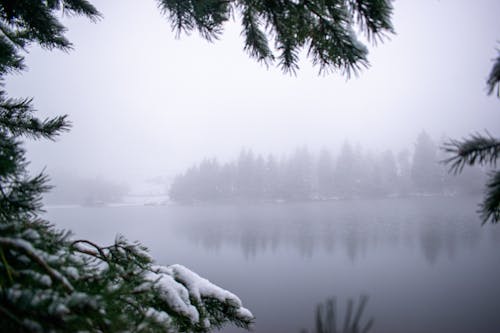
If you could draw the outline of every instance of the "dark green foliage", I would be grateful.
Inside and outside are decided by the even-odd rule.
[[[63,131],[69,130],[69,122],[66,120],[67,116],[60,116],[53,118],[41,120],[32,115],[35,111],[32,106],[32,98],[16,99],[6,98],[6,94],[5,91],[0,91],[0,125],[7,130],[14,136],[25,136],[34,139],[44,138],[53,140]]]
[[[493,223],[498,223],[500,220],[500,174],[499,170],[491,173],[490,178],[486,185],[486,192],[485,197],[483,201],[480,205],[480,214],[484,225],[489,219]]]
[[[367,55],[368,51],[354,31],[358,28],[362,30],[367,38],[374,41],[382,39],[386,34],[393,33],[391,22],[392,5],[390,0],[300,0],[296,1],[286,0],[235,0],[231,1],[221,0],[158,0],[159,6],[164,13],[168,15],[173,27],[178,33],[198,30],[203,37],[209,40],[217,39],[222,33],[224,24],[233,16],[239,15],[243,29],[242,33],[245,41],[244,48],[250,56],[266,64],[272,63],[276,60],[283,71],[294,73],[298,68],[299,52],[304,49],[314,64],[322,71],[339,70],[348,76],[368,65]],[[275,54],[271,49],[270,44],[274,44]]]
[[[46,177],[42,174],[30,178],[26,171],[26,162],[20,139],[24,137],[35,139],[44,138],[53,139],[63,131],[67,130],[69,126],[65,116],[57,117],[41,120],[33,116],[34,111],[31,98],[14,99],[7,97],[5,90],[0,90],[0,210],[3,223],[10,223],[15,220],[28,220],[36,215],[41,207],[41,194],[49,188],[46,184]],[[23,69],[23,58],[20,54],[30,43],[34,42],[48,48],[59,48],[64,50],[70,47],[70,43],[62,36],[65,30],[56,17],[56,11],[63,6],[68,7],[67,12],[73,14],[83,13],[91,18],[97,17],[98,13],[94,8],[84,1],[0,1],[0,29],[2,33],[0,37],[0,82],[9,73]]]
[[[55,48],[66,50],[70,48],[71,44],[64,36],[66,29],[59,21],[56,16],[57,12],[61,12],[66,15],[82,15],[94,20],[98,19],[100,15],[96,8],[85,0],[52,0],[48,1],[36,0],[2,0],[0,3],[0,17],[1,21],[0,30],[4,33],[4,38],[8,39],[12,43],[20,47],[26,47],[30,42],[35,42],[42,46],[50,49]]]
[[[494,138],[488,133],[486,135],[476,134],[471,135],[470,138],[459,140],[450,140],[445,144],[443,148],[445,152],[454,155],[443,162],[449,165],[449,171],[456,174],[461,172],[465,165],[473,166],[474,165],[488,165],[495,166],[500,153],[500,141]]]
[[[58,231],[44,221],[24,219],[9,223],[0,223],[2,234],[0,238],[1,259],[0,272],[0,330],[7,332],[39,332],[51,330],[56,332],[93,331],[113,332],[133,330],[139,332],[159,332],[182,331],[205,332],[229,321],[246,328],[250,320],[239,313],[240,304],[215,298],[208,294],[201,294],[200,299],[196,300],[193,291],[188,289],[187,282],[177,275],[175,267],[170,268],[154,266],[144,247],[137,243],[130,243],[119,236],[112,246],[101,247],[87,240],[71,240],[69,233]],[[167,292],[174,296],[179,287],[192,299],[185,304],[193,303],[199,314],[199,320],[194,320],[189,312],[178,311],[178,304],[166,301],[163,297]],[[171,276],[168,286],[156,282]],[[162,269],[165,274],[157,274]]]
[[[465,165],[472,166],[476,165],[483,166],[496,167],[496,162],[500,153],[500,140],[493,137],[488,132],[486,135],[474,134],[467,138],[460,140],[450,140],[441,148],[452,156],[442,162],[450,166],[450,172],[457,174],[461,172]],[[496,171],[491,173],[485,189],[485,196],[480,206],[479,212],[483,224],[488,222],[497,223],[500,221],[500,172]],[[492,94],[495,88],[500,82],[500,56],[497,56],[495,62],[487,80],[488,94]],[[498,95],[500,98],[500,89]]]
[[[500,153],[500,140],[493,138],[488,132],[486,135],[476,134],[470,136],[472,137],[459,140],[450,140],[441,148],[446,152],[453,155],[442,162],[449,165],[449,171],[455,174],[461,173],[464,167],[477,165],[482,166],[496,167],[496,162]],[[483,224],[488,222],[497,223],[500,221],[500,172],[496,171],[489,174],[489,179],[486,185],[485,196],[480,206],[479,211]]]

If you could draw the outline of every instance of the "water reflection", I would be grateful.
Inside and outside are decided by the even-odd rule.
[[[183,263],[212,281],[238,294],[257,317],[255,332],[264,333],[298,332],[300,328],[315,329],[313,312],[317,302],[330,293],[337,296],[337,329],[341,329],[348,305],[344,301],[353,295],[368,294],[371,298],[366,309],[369,315],[360,323],[366,326],[372,315],[377,323],[371,327],[370,333],[403,332],[408,333],[452,333],[497,332],[500,325],[498,313],[500,296],[498,254],[500,250],[500,227],[493,225],[481,226],[475,212],[478,198],[414,198],[409,199],[351,201],[235,206],[205,206],[109,207],[59,209],[51,210],[49,218],[60,226],[72,229],[82,238],[90,238],[103,245],[112,241],[118,229],[130,239],[138,239],[148,245],[159,264]],[[322,307],[323,325],[328,322],[328,302]],[[359,305],[359,300],[351,306],[354,319]],[[231,327],[223,333],[244,332]]]
[[[348,300],[343,321],[342,321],[339,309],[337,309],[336,298],[334,297],[327,299],[324,303],[320,303],[316,306],[315,315],[315,329],[310,333],[368,333],[374,325],[374,321],[373,317],[366,320],[363,316],[366,305],[368,301],[368,296],[361,296],[354,311],[355,303],[352,299]],[[300,333],[309,333],[307,329],[302,329]]]
[[[186,220],[176,224],[177,232],[207,250],[220,252],[223,247],[239,248],[245,258],[249,260],[261,254],[292,249],[305,258],[310,258],[318,253],[332,254],[339,252],[353,262],[360,260],[378,250],[404,248],[408,250],[417,248],[428,264],[433,265],[441,258],[453,259],[458,249],[475,248],[483,238],[496,243],[500,242],[500,233],[497,228],[481,228],[475,212],[475,201],[470,199],[444,198],[423,198],[418,200],[410,199],[346,201],[341,202],[273,205],[196,207],[195,211],[204,210],[201,214],[186,216]]]

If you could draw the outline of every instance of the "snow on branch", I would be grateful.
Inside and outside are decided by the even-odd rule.
[[[43,268],[47,273],[53,281],[57,281],[61,283],[68,292],[73,292],[74,288],[65,277],[55,270],[49,266],[43,258],[36,253],[36,251],[31,244],[26,241],[22,239],[15,239],[0,237],[0,244],[4,246],[21,252],[27,256]]]
[[[219,327],[224,323],[229,321],[243,327],[249,327],[254,318],[251,312],[242,306],[241,300],[234,294],[214,284],[183,266],[178,264],[169,266],[153,265],[153,261],[146,249],[138,243],[129,243],[121,236],[116,238],[115,245],[103,247],[86,240],[76,240],[72,242],[70,247],[81,254],[90,256],[108,265],[101,265],[101,273],[105,274],[107,270],[111,269],[120,277],[113,283],[130,283],[134,285],[131,295],[142,295],[152,302],[148,304],[137,304],[137,310],[143,314],[147,319],[167,328],[174,326],[183,327],[187,322],[189,327],[196,327],[202,331],[207,331],[215,327]],[[131,273],[137,280],[131,278]],[[130,268],[125,269],[124,265]]]
[[[153,266],[151,270],[146,275],[146,280],[152,282],[158,296],[163,301],[167,303],[172,310],[185,316],[194,324],[198,324],[206,330],[213,324],[218,327],[220,323],[213,321],[218,318],[210,318],[211,312],[205,301],[208,300],[214,300],[226,307],[233,318],[234,322],[238,323],[242,326],[248,327],[254,320],[253,314],[247,309],[243,307],[240,299],[232,293],[214,284],[185,267],[181,265],[176,264],[169,266]]]

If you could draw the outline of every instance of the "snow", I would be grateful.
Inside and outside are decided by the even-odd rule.
[[[19,273],[29,276],[42,285],[46,287],[51,287],[52,283],[51,279],[48,275],[39,273],[33,270],[29,269],[30,270],[20,270]]]
[[[167,267],[161,266],[153,266],[152,271],[146,273],[146,280],[150,281],[157,289],[158,296],[169,305],[172,310],[189,318],[191,322],[196,323],[200,322],[200,315],[197,309],[190,302],[191,297],[199,304],[203,304],[203,298],[212,298],[236,308],[235,314],[241,321],[252,321],[254,318],[251,312],[242,306],[241,300],[234,294],[214,284],[185,267],[181,265],[176,264]],[[202,324],[206,328],[210,328],[210,321],[205,317]],[[151,287],[143,285],[139,289]]]
[[[59,316],[63,316],[70,313],[70,311],[64,304],[60,303],[57,303],[49,307],[49,313],[52,313]]]
[[[359,41],[353,29],[352,28],[348,28],[348,33],[351,41],[354,47],[359,50],[364,54],[368,54],[369,51],[365,45]]]
[[[67,290],[72,291],[75,289],[73,287],[66,278],[57,271],[53,269],[45,262],[43,258],[50,257],[47,253],[36,250],[30,243],[23,239],[17,238],[8,238],[0,237],[0,243],[16,249],[21,249],[26,255],[32,259],[39,265],[43,267],[50,276],[52,280],[55,279],[59,282],[63,284]]]
[[[32,229],[26,229],[22,234],[22,236],[28,239],[32,240],[36,240],[40,238],[40,236],[38,232]]]
[[[246,318],[246,320],[250,321],[254,319],[254,317],[252,313],[247,309],[243,307],[241,307],[237,310],[236,314],[237,313],[238,318]]]
[[[183,283],[189,290],[190,295],[194,297],[197,301],[201,301],[202,295],[206,297],[211,297],[216,299],[223,303],[229,303],[239,307],[242,305],[241,300],[235,295],[213,284],[208,280],[202,277],[183,266],[178,264],[169,266],[173,272],[175,279]]]
[[[199,314],[196,308],[192,305],[190,303],[188,291],[169,274],[168,269],[161,267],[156,270],[156,272],[148,272],[145,277],[148,281],[154,282],[157,288],[158,296],[164,301],[176,312],[189,318],[191,322],[196,323],[199,321]]]
[[[207,329],[211,327],[210,317],[205,306],[205,301],[209,299],[216,300],[230,308],[238,320],[246,322],[250,322],[254,319],[252,313],[242,306],[241,300],[234,294],[213,284],[209,281],[181,265],[173,265],[169,266],[153,266],[144,272],[145,282],[134,291],[142,291],[153,292],[166,306],[170,310],[188,319],[192,323]],[[81,255],[59,256],[42,251],[33,247],[34,246],[22,238],[8,238],[0,237],[0,244],[5,244],[42,269],[43,273],[38,272],[28,269],[23,272],[42,285],[48,287],[58,283],[62,284],[69,293],[65,297],[64,302],[51,288],[42,290],[23,290],[16,284],[5,290],[5,298],[15,303],[22,299],[29,297],[32,306],[36,306],[50,300],[49,313],[59,316],[63,316],[69,313],[71,308],[89,306],[95,309],[99,308],[100,297],[76,291],[67,279],[80,280],[80,273],[77,267],[69,265],[63,266],[59,271],[49,266],[50,262],[56,262],[56,257],[60,261],[63,256],[67,261],[75,263],[76,259],[80,259]],[[167,312],[153,308],[148,308],[145,314],[149,319],[165,327],[167,331],[172,324],[173,320]],[[138,256],[150,258],[145,249],[138,245],[132,249]],[[36,238],[40,236],[34,231],[25,233],[25,238]],[[108,288],[118,288],[118,284],[110,283]],[[126,254],[122,247],[118,247],[117,251]],[[33,331],[39,330],[34,324]]]
[[[68,276],[74,280],[78,280],[79,279],[79,275],[78,271],[75,267],[71,266],[64,268],[65,272]]]
[[[98,303],[96,299],[84,293],[80,292],[74,292],[69,296],[67,304],[70,307],[78,306],[83,307],[88,306],[94,309],[98,309]]]
[[[6,299],[12,301],[10,302],[15,303],[21,298],[22,294],[21,290],[18,289],[14,287],[10,288],[5,290],[5,295]]]
[[[42,274],[38,274],[38,279],[41,284],[47,287],[50,287],[52,285],[52,281],[48,275]]]
[[[169,327],[171,323],[171,319],[169,315],[165,312],[163,311],[159,311],[153,308],[148,308],[145,314],[147,317],[157,322],[158,323],[163,324],[167,327]]]
[[[152,263],[153,259],[147,250],[143,249],[141,246],[137,245],[134,248],[135,251],[138,256],[145,258]]]

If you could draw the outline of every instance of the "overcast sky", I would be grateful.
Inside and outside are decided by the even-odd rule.
[[[81,18],[63,19],[69,30],[67,35],[74,44],[74,50],[69,53],[31,48],[27,58],[29,71],[8,78],[7,91],[14,97],[33,96],[41,117],[68,114],[74,128],[55,142],[36,142],[27,145],[33,169],[40,170],[46,166],[49,174],[63,171],[86,177],[102,176],[122,181],[143,179],[174,174],[205,156],[217,156],[224,160],[235,157],[242,146],[263,153],[287,152],[300,145],[307,145],[312,149],[338,146],[346,139],[374,150],[391,149],[398,150],[412,145],[418,133],[425,128],[436,140],[443,136],[458,137],[487,129],[495,135],[500,131],[500,100],[485,93],[485,82],[500,42],[500,0],[404,0],[396,1],[393,20],[397,34],[375,47],[370,47],[370,68],[348,81],[338,73],[320,77],[304,55],[297,76],[284,75],[278,68],[261,66],[244,52],[238,19],[229,25],[220,41],[208,43],[195,34],[176,39],[165,17],[160,14],[155,1],[122,0],[92,1],[105,17],[96,24]]]

